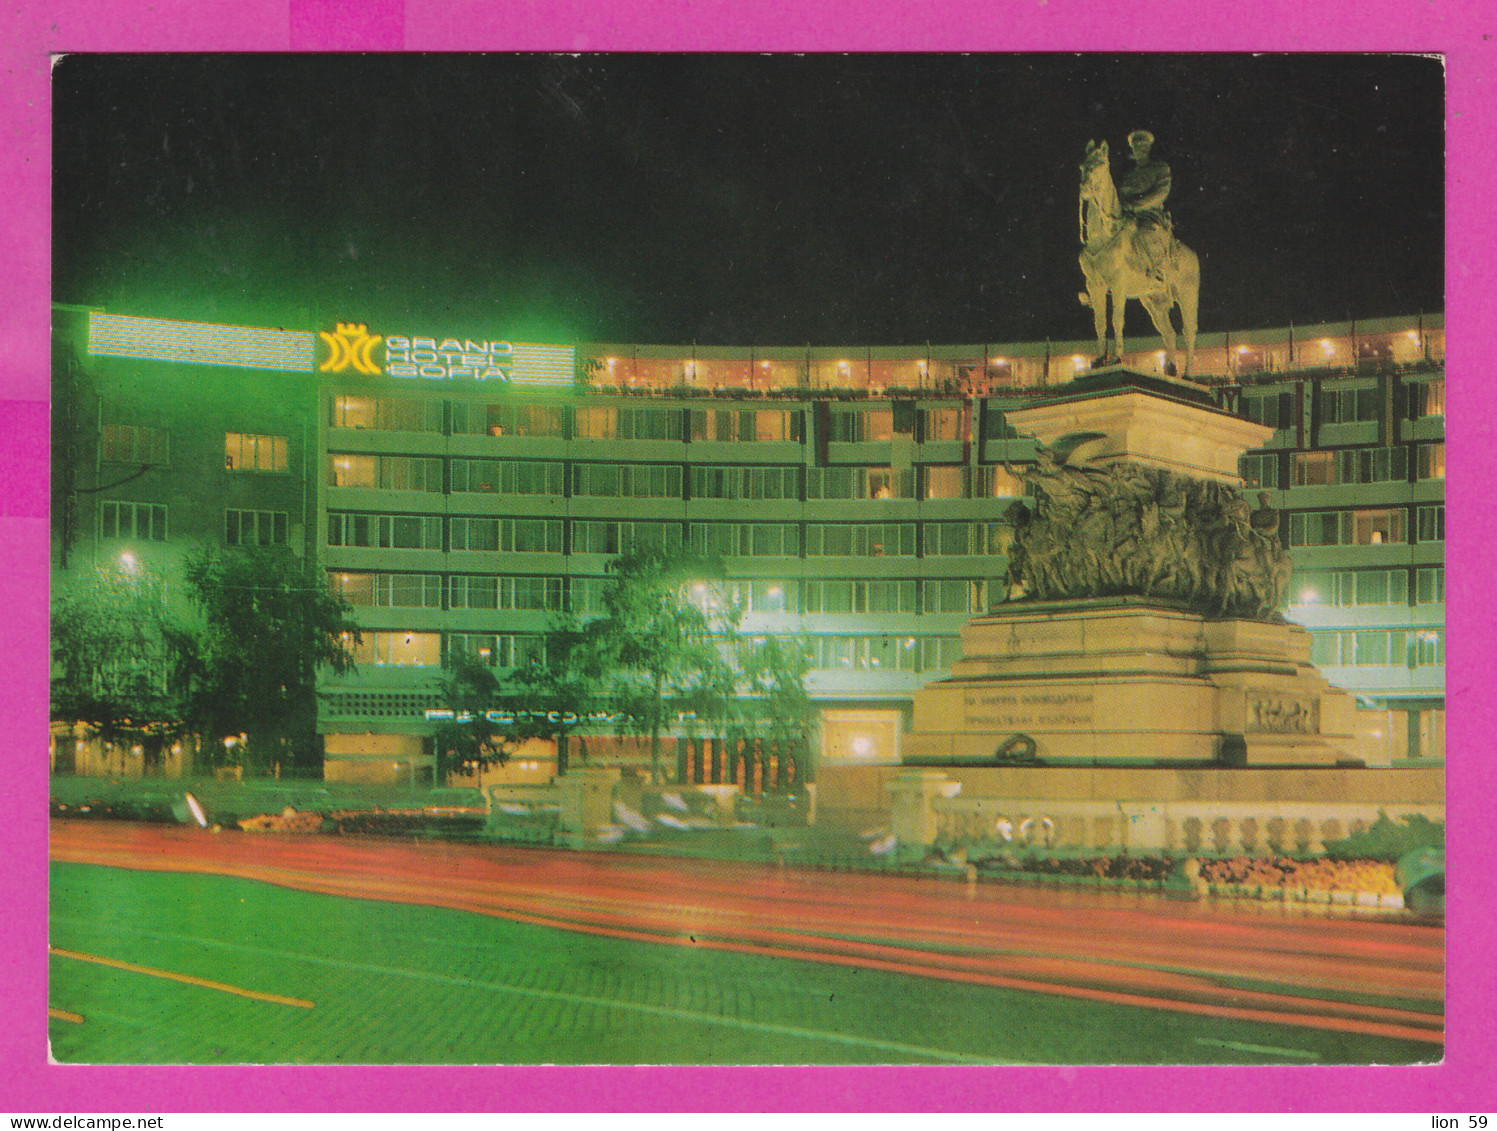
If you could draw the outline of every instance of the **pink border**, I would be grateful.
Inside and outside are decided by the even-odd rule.
[[[1493,945],[1485,929],[1493,897],[1493,779],[1476,764],[1497,726],[1497,712],[1474,683],[1482,662],[1469,625],[1491,611],[1491,588],[1477,563],[1497,532],[1481,502],[1490,497],[1491,463],[1477,458],[1493,433],[1485,415],[1497,407],[1493,383],[1480,381],[1477,351],[1497,338],[1490,301],[1495,219],[1487,189],[1497,168],[1493,137],[1494,49],[1476,3],[1352,0],[1203,4],[1198,0],[1159,0],[1089,30],[1075,4],[1060,0],[951,0],[910,6],[890,0],[802,3],[762,0],[751,11],[728,0],[564,0],[522,5],[470,0],[19,0],[3,47],[4,142],[0,146],[8,216],[0,229],[0,398],[0,573],[17,595],[0,658],[7,768],[0,780],[0,838],[14,883],[0,927],[0,995],[8,1015],[0,1031],[0,1105],[12,1112],[547,1110],[1384,1111],[1475,1112],[1492,1110]],[[1409,1069],[581,1069],[94,1069],[46,1065],[45,1046],[45,664],[47,568],[46,401],[48,390],[48,54],[61,51],[386,50],[519,50],[1412,51],[1444,53],[1448,69],[1450,365],[1467,377],[1450,390],[1451,479],[1449,794],[1457,880],[1449,904],[1449,1037],[1443,1065]]]

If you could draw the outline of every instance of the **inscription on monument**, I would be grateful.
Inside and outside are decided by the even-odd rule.
[[[1059,727],[1090,726],[1093,722],[1093,694],[1089,692],[1014,692],[969,694],[964,696],[964,718],[967,726],[973,728],[1012,730],[1028,727]]]

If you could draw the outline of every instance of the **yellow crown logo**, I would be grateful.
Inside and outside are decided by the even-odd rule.
[[[380,368],[373,363],[371,355],[373,348],[383,339],[379,335],[369,335],[366,324],[336,323],[336,332],[332,334],[325,331],[320,332],[320,336],[329,346],[329,355],[320,367],[323,372],[342,372],[351,367],[358,372],[370,375],[380,374]]]

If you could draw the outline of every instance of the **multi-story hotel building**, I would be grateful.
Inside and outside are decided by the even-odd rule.
[[[1021,488],[1007,466],[1033,459],[1033,444],[1008,426],[1005,411],[1050,394],[1090,365],[1092,342],[898,348],[681,348],[589,343],[558,347],[354,324],[290,331],[176,322],[61,308],[57,312],[53,586],[63,588],[128,551],[169,579],[184,548],[284,542],[317,560],[365,629],[355,674],[324,677],[320,722],[329,779],[410,778],[428,764],[441,665],[461,652],[504,668],[534,658],[555,612],[597,613],[608,561],[631,547],[648,545],[720,555],[728,572],[703,599],[738,600],[748,634],[806,633],[814,656],[809,688],[820,713],[819,758],[896,762],[912,691],[948,672],[964,621],[1001,597],[1003,515]],[[1443,758],[1444,331],[1442,318],[1425,317],[1202,336],[1193,376],[1213,387],[1220,406],[1276,428],[1269,446],[1243,457],[1242,477],[1279,507],[1296,574],[1286,615],[1313,630],[1315,663],[1382,717],[1385,761]],[[545,779],[555,768],[542,753],[511,761],[504,775]],[[1158,341],[1142,339],[1124,363],[1150,373],[1163,366]],[[630,758],[627,745],[602,743],[609,757]]]

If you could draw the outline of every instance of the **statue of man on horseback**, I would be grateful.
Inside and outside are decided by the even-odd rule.
[[[1168,357],[1164,370],[1171,375],[1191,370],[1197,327],[1199,288],[1199,259],[1193,251],[1175,239],[1171,219],[1163,207],[1172,186],[1170,166],[1152,158],[1153,134],[1139,129],[1128,136],[1134,164],[1118,187],[1112,180],[1107,143],[1089,143],[1081,166],[1080,215],[1082,250],[1078,259],[1087,284],[1081,302],[1092,307],[1099,352],[1094,367],[1119,363],[1124,350],[1122,329],[1127,300],[1134,297],[1143,303],[1163,341]],[[1183,366],[1177,364],[1177,335],[1171,315],[1176,305],[1180,308],[1184,349]],[[1109,297],[1111,301],[1112,349],[1107,344]]]
[[[1131,238],[1144,273],[1163,281],[1162,265],[1172,240],[1172,222],[1163,205],[1171,189],[1171,171],[1167,164],[1150,156],[1155,137],[1147,130],[1136,130],[1127,137],[1134,165],[1124,176],[1118,190],[1123,213],[1131,229],[1125,238]]]

